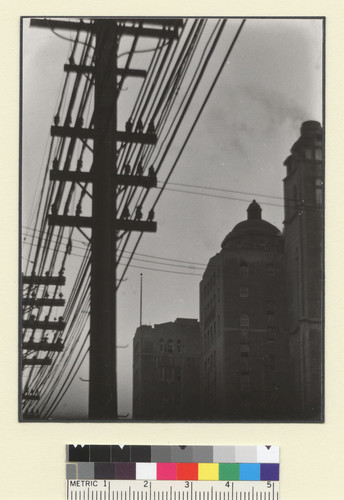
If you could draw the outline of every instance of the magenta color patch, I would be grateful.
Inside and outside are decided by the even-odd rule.
[[[176,480],[177,476],[177,470],[176,463],[157,463],[157,480]]]

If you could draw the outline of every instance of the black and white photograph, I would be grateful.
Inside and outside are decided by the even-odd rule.
[[[19,422],[324,422],[324,305],[325,17],[125,17],[21,17],[20,205],[19,412]]]

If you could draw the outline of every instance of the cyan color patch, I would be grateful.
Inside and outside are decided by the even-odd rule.
[[[240,481],[259,481],[260,479],[260,464],[255,464],[243,463],[245,464],[240,464]]]

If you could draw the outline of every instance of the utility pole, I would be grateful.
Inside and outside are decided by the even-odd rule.
[[[141,272],[140,275],[140,329],[142,326],[142,292],[143,280],[143,276]]]
[[[116,21],[109,19],[95,20],[96,43],[95,60],[94,143],[92,209],[93,223],[91,245],[91,294],[90,355],[89,419],[117,419],[117,385],[116,362],[116,231],[114,223],[116,212],[116,144],[117,116],[117,38]]]
[[[157,141],[156,131],[134,129],[118,130],[117,122],[118,76],[123,84],[124,78],[145,78],[148,71],[130,67],[132,55],[128,57],[124,67],[117,68],[117,55],[119,40],[122,35],[134,37],[134,46],[139,37],[155,38],[172,41],[179,39],[179,29],[184,25],[181,19],[131,19],[129,24],[112,18],[90,20],[90,22],[37,19],[31,19],[31,26],[51,29],[74,30],[95,33],[95,65],[76,64],[73,62],[64,66],[64,70],[72,73],[93,75],[95,87],[94,112],[94,127],[84,127],[76,122],[73,126],[67,119],[62,126],[56,124],[51,127],[51,136],[56,137],[70,138],[73,145],[77,139],[94,141],[92,170],[82,171],[69,168],[71,161],[65,169],[53,168],[50,172],[50,181],[62,183],[70,182],[84,182],[92,184],[92,216],[59,214],[57,210],[48,215],[49,226],[88,228],[92,229],[91,244],[91,282],[90,337],[89,416],[90,420],[116,420],[118,416],[117,399],[116,344],[116,240],[118,232],[156,232],[157,224],[151,219],[143,220],[139,217],[131,218],[121,216],[117,213],[116,198],[119,187],[142,187],[148,189],[157,186],[156,174],[145,175],[141,172],[119,173],[117,167],[116,142],[155,145]],[[37,359],[32,359],[26,363],[37,364]],[[61,322],[61,328],[67,326]]]

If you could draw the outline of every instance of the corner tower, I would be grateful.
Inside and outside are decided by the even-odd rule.
[[[300,137],[291,148],[291,155],[283,162],[287,169],[287,174],[284,180],[285,213],[284,226],[286,272],[286,328],[290,338],[290,354],[296,415],[308,420],[313,419],[318,421],[321,417],[322,383],[322,318],[323,264],[323,135],[320,123],[313,120],[302,123]]]

